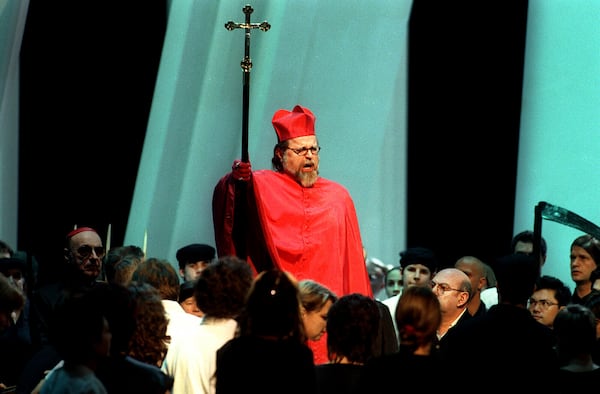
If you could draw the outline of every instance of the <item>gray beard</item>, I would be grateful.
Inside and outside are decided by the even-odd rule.
[[[306,187],[313,187],[316,182],[318,178],[318,171],[314,171],[309,173],[301,172],[300,170],[300,172],[296,174],[296,179],[301,186]]]

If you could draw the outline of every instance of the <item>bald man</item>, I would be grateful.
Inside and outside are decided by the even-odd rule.
[[[476,257],[472,256],[463,256],[456,261],[454,267],[465,273],[470,279],[472,290],[472,294],[468,306],[468,311],[471,316],[479,316],[483,314],[487,311],[487,306],[481,299],[481,292],[486,285],[486,269],[484,263]]]

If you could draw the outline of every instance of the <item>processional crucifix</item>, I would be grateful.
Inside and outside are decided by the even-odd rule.
[[[250,5],[245,5],[242,10],[245,15],[245,22],[241,23],[236,23],[232,21],[225,22],[225,28],[230,31],[239,28],[245,29],[245,52],[243,60],[241,62],[241,67],[243,71],[243,106],[242,129],[242,149],[241,156],[243,162],[249,162],[248,147],[248,130],[250,77],[250,73],[252,66],[252,62],[250,56],[250,44],[251,30],[257,28],[265,32],[269,30],[271,26],[268,22],[264,21],[260,23],[251,23],[251,15],[254,10]]]
[[[245,15],[245,23],[236,23],[232,21],[225,22],[225,28],[230,31],[240,28],[245,30],[245,53],[241,65],[243,72],[243,105],[242,128],[242,145],[241,160],[246,163],[249,162],[248,145],[248,128],[249,108],[250,74],[252,63],[250,56],[250,44],[251,30],[257,28],[263,31],[269,30],[271,26],[268,22],[255,23],[251,23],[251,15],[254,9],[249,5],[245,5],[242,10]],[[248,219],[243,203],[245,199],[244,197],[247,191],[245,182],[238,182],[235,189],[236,196],[235,201],[235,209],[234,222],[232,232],[232,238],[234,242],[237,256],[245,261],[248,253],[245,237],[246,227]]]

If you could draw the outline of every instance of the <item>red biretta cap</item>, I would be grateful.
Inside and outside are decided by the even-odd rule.
[[[69,232],[66,237],[68,239],[72,238],[75,235],[82,232],[89,231],[97,233],[98,232],[94,229],[90,227],[79,227]]]
[[[316,118],[312,112],[307,108],[297,105],[290,111],[283,109],[276,111],[272,119],[272,123],[278,137],[278,142],[280,142],[294,138],[304,136],[315,135],[315,130],[314,126]]]

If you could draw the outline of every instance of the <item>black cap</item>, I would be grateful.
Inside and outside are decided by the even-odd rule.
[[[409,265],[416,264],[420,264],[426,266],[433,273],[437,271],[438,262],[433,251],[427,248],[421,247],[412,247],[400,252],[400,267],[405,268]]]
[[[27,266],[25,261],[19,258],[13,257],[9,257],[7,258],[0,258],[0,272],[4,272],[5,270],[12,269],[19,269],[23,271],[25,271]]]
[[[176,259],[178,260],[179,266],[181,269],[185,268],[186,264],[190,263],[194,263],[200,261],[212,261],[215,257],[216,252],[214,247],[204,244],[190,244],[179,249],[176,254]]]

